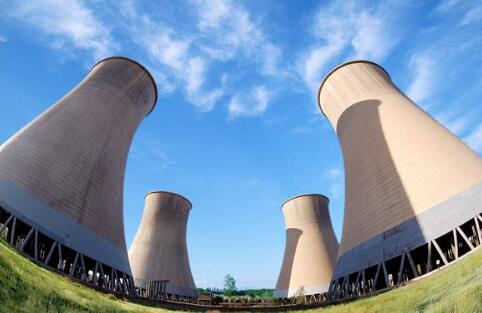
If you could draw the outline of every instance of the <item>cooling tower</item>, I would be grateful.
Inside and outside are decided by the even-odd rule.
[[[112,57],[101,61],[94,66],[86,77],[65,96],[13,136],[0,147],[0,224],[1,232],[7,230],[6,238],[18,248],[31,256],[37,261],[70,275],[103,288],[129,293],[134,291],[124,236],[123,205],[124,174],[128,151],[134,134],[143,118],[152,110],[156,102],[157,93],[154,80],[144,67],[133,61],[122,57]]]
[[[329,199],[323,195],[311,194],[297,196],[286,201],[282,206],[286,229],[286,243],[283,261],[276,288],[273,294],[275,298],[288,298],[296,296],[320,295],[328,291],[332,276],[338,245],[332,226],[328,209]]]
[[[186,230],[189,213],[192,207],[191,202],[182,196],[173,193],[159,191],[146,194],[144,211],[140,225],[129,251],[129,258],[136,286],[141,289],[147,289],[149,281],[168,281],[164,291],[169,295],[197,298],[198,294],[191,273],[186,243]]]
[[[319,96],[319,106],[335,129],[342,149],[345,169],[346,193],[343,230],[331,292],[336,297],[344,297],[380,289],[400,283],[425,273],[436,267],[445,265],[480,244],[480,217],[482,198],[482,160],[477,154],[403,94],[391,80],[387,72],[378,65],[367,61],[353,61],[338,66],[324,80],[320,87]]]

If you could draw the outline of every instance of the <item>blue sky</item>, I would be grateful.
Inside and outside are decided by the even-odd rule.
[[[188,228],[188,246],[192,271],[198,287],[222,286],[222,277],[229,272],[236,278],[239,287],[274,287],[280,269],[284,247],[284,224],[279,205],[288,198],[301,193],[323,193],[331,199],[330,212],[337,236],[341,234],[344,199],[343,161],[337,139],[330,125],[317,109],[316,90],[324,75],[337,64],[357,57],[378,62],[388,70],[396,84],[415,101],[478,152],[482,153],[482,2],[453,0],[441,1],[243,1],[108,1],[96,0],[46,1],[0,1],[0,142],[4,141],[61,97],[80,81],[95,62],[106,56],[121,55],[131,57],[145,65],[156,79],[160,93],[156,109],[143,122],[136,135],[130,152],[126,176],[124,213],[127,245],[131,243],[141,217],[145,192],[156,190],[167,190],[183,194],[193,202]]]

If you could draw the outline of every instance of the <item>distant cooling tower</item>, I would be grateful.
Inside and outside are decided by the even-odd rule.
[[[320,108],[330,121],[338,136],[344,156],[346,191],[344,225],[331,292],[333,297],[348,297],[398,284],[450,262],[479,245],[481,241],[482,161],[478,155],[404,95],[393,83],[385,70],[376,64],[365,61],[354,61],[340,65],[328,75],[320,86],[319,99]]]
[[[172,296],[179,296],[197,298],[198,294],[192,277],[186,243],[186,230],[189,213],[192,207],[191,202],[182,196],[173,193],[160,191],[148,193],[145,199],[144,213],[139,227],[129,251],[129,257],[136,286],[141,289],[148,289],[149,281],[167,281],[164,292]]]
[[[296,296],[321,295],[328,291],[334,268],[338,244],[332,226],[328,209],[329,200],[325,196],[314,194],[297,196],[283,203],[282,209],[286,226],[286,244],[283,262],[274,294],[274,298],[288,298]]]
[[[123,206],[124,173],[130,143],[139,124],[155,105],[157,94],[154,80],[144,67],[129,59],[118,57],[101,60],[95,65],[85,79],[55,104],[12,137],[0,147],[0,234],[18,248],[39,262],[102,288],[133,294],[134,290],[124,236]]]

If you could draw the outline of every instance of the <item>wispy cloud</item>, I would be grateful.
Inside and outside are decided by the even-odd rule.
[[[181,27],[176,22],[154,11],[146,11],[142,3],[131,0],[123,0],[113,5],[109,2],[89,0],[49,0],[10,1],[0,4],[0,10],[11,18],[29,26],[47,38],[48,45],[65,53],[71,53],[74,49],[87,51],[97,60],[121,50],[120,44],[125,45],[124,49],[141,51],[141,61],[146,63],[158,83],[158,89],[162,94],[179,90],[187,101],[194,105],[201,112],[211,111],[223,98],[234,99],[228,113],[232,117],[240,116],[253,117],[262,114],[266,109],[269,100],[267,92],[249,79],[243,79],[244,75],[264,78],[264,85],[270,85],[271,80],[278,80],[286,74],[281,65],[282,52],[279,46],[268,38],[260,21],[253,18],[253,14],[237,2],[226,0],[194,0],[189,7],[178,18],[189,24],[189,27]],[[234,64],[238,65],[241,69],[251,66],[252,72],[241,71],[230,80],[226,79],[226,69]],[[239,89],[254,91],[250,94],[241,96]],[[250,104],[240,101],[245,98],[253,100]],[[114,40],[113,36],[119,33],[124,35]],[[166,2],[165,6],[174,6]]]
[[[233,118],[243,116],[254,117],[263,114],[266,110],[269,104],[270,96],[267,90],[264,86],[255,86],[249,94],[237,94],[231,98],[229,105],[229,115]]]
[[[7,37],[6,37],[2,35],[0,35],[0,43],[4,43],[7,42]]]
[[[306,84],[312,92],[316,92],[317,88],[318,88],[322,78],[322,74],[326,67],[333,59],[343,48],[343,43],[337,40],[335,41],[330,41],[324,46],[312,49],[304,59],[302,62],[302,68],[301,73]]]
[[[327,180],[329,184],[330,194],[332,199],[339,199],[339,198],[343,191],[344,187],[344,183],[343,170],[340,168],[337,167],[333,168],[329,168],[323,180]]]
[[[434,13],[447,16],[447,15],[455,13],[458,17],[461,16],[458,26],[468,26],[482,20],[482,4],[478,1],[472,1],[450,0],[443,0],[437,5],[433,11]]]
[[[312,132],[312,130],[310,128],[302,126],[296,126],[293,128],[293,132],[297,134],[307,134]]]
[[[474,23],[478,21],[482,20],[482,4],[481,4],[470,9],[466,12],[462,20],[461,24],[462,26],[466,26]]]
[[[213,109],[217,101],[223,96],[223,90],[219,87],[209,88],[205,85],[207,73],[208,62],[207,58],[195,52],[192,36],[183,34],[171,27],[155,20],[146,14],[140,13],[134,2],[130,1],[126,1],[122,3],[121,12],[127,20],[126,26],[130,32],[134,42],[146,51],[147,54],[154,66],[161,66],[161,70],[156,71],[162,74],[161,80],[166,82],[164,91],[169,92],[180,86],[184,91],[186,99],[201,111],[209,111]]]
[[[224,90],[220,87],[214,88],[210,90],[206,91],[202,88],[204,84],[205,80],[205,62],[203,58],[199,57],[195,57],[190,59],[188,65],[186,69],[186,86],[187,96],[189,100],[203,111],[208,111],[212,110],[220,98],[224,95]]]
[[[464,141],[473,149],[479,153],[482,153],[482,123],[479,123],[475,128],[470,134],[463,138]]]
[[[64,48],[68,45],[92,52],[94,58],[97,59],[104,57],[118,50],[118,45],[113,40],[108,29],[94,13],[94,12],[85,5],[84,1],[76,0],[63,1],[53,0],[39,1],[41,0],[34,0],[30,1],[11,1],[7,2],[5,11],[11,16],[33,27],[37,30],[48,36],[49,40],[47,41],[49,45],[58,49]]]
[[[140,164],[144,164],[148,165],[152,169],[158,171],[164,171],[167,167],[175,165],[177,163],[167,154],[167,147],[160,141],[156,139],[147,137],[143,137],[139,140],[134,142],[132,149],[132,155],[131,157],[140,161]]]
[[[445,13],[449,11],[455,7],[455,6],[461,2],[461,0],[442,0],[436,7],[434,10],[434,12],[439,13]]]
[[[241,95],[239,91],[239,84],[234,89],[227,86],[228,81],[226,73],[218,70],[220,65],[224,65],[228,62],[246,64],[254,63],[259,64],[259,75],[273,75],[279,72],[278,67],[278,61],[281,55],[280,49],[266,38],[260,26],[252,20],[250,13],[241,6],[230,1],[206,0],[195,1],[192,9],[195,25],[188,33],[181,28],[172,26],[138,9],[136,3],[132,1],[122,1],[121,11],[126,20],[125,26],[132,36],[133,41],[145,50],[154,67],[160,67],[158,72],[168,92],[180,87],[186,99],[202,112],[211,111],[223,97],[231,97],[229,112],[230,117],[244,116],[253,117],[263,113],[268,103],[268,97],[265,89],[254,86],[250,86],[248,82],[242,82],[248,86],[243,88],[254,91],[248,95]],[[246,99],[251,99],[251,103],[242,102]]]
[[[362,7],[357,1],[344,1],[321,6],[315,17],[315,26],[311,32],[316,42],[307,54],[302,57],[300,64],[300,72],[306,84],[313,92],[317,89],[322,78],[323,72],[327,71],[327,66],[343,57],[368,59],[376,61],[382,61],[397,43],[393,38],[390,17],[383,5],[374,8]]]
[[[377,13],[371,13],[368,11],[363,11],[358,14],[358,21],[355,27],[357,30],[351,42],[354,52],[354,58],[361,59],[368,59],[376,61],[382,61],[395,44],[397,40],[392,35],[387,21],[384,15]]]
[[[260,25],[254,22],[249,12],[241,6],[231,1],[213,0],[199,0],[194,2],[197,4],[198,26],[203,38],[200,42],[200,48],[208,54],[211,58],[223,61],[227,61],[240,56],[252,59],[261,65],[259,69],[260,73],[264,75],[277,75],[282,72],[279,67],[279,63],[281,58],[281,49],[267,38]]]
[[[420,52],[412,56],[409,63],[409,67],[412,72],[412,81],[407,89],[407,93],[408,97],[418,104],[423,105],[425,100],[432,95],[434,83],[435,83],[435,72],[434,55],[428,52]],[[427,108],[426,106],[423,107]]]

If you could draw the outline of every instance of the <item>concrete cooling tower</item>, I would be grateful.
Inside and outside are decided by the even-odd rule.
[[[342,238],[338,253],[333,282],[330,290],[333,297],[338,298],[353,296],[398,284],[428,272],[435,268],[445,265],[478,246],[481,242],[482,164],[481,158],[466,145],[404,95],[391,80],[387,72],[377,64],[365,61],[353,61],[338,66],[324,80],[320,87],[319,96],[319,106],[335,129],[343,152],[346,186],[345,212]]]
[[[192,298],[197,298],[198,294],[193,279],[190,267],[186,242],[186,232],[188,216],[192,206],[191,202],[182,196],[173,193],[159,191],[146,194],[144,211],[140,225],[129,251],[129,258],[135,283],[142,295],[144,289],[148,289],[149,281],[168,281],[163,291],[169,296],[178,296]]]
[[[298,296],[312,296],[320,297],[329,289],[335,262],[338,245],[332,226],[328,209],[329,199],[323,195],[312,194],[308,195],[301,195],[290,199],[282,205],[286,228],[286,246],[282,266],[273,296],[277,298],[288,298]]]
[[[125,243],[123,217],[123,195],[125,166],[131,141],[141,121],[155,106],[157,94],[155,82],[145,68],[130,59],[113,57],[101,61],[94,66],[85,79],[60,100],[22,129],[0,147],[0,234],[19,249],[45,265],[99,287],[133,295],[134,289]]]

